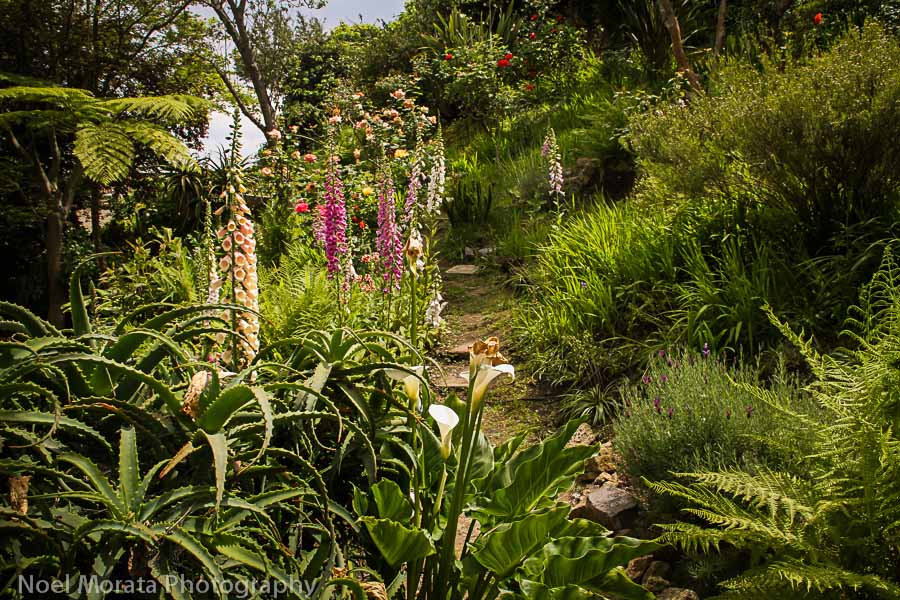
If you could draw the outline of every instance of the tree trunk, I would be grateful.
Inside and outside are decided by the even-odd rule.
[[[55,326],[64,327],[64,319],[61,307],[65,300],[65,296],[62,278],[62,261],[63,221],[62,208],[58,192],[47,199],[46,241],[47,263],[47,276],[48,320]]]
[[[724,46],[727,5],[727,0],[720,0],[718,11],[714,49],[714,55],[717,60]]]
[[[690,62],[684,50],[679,24],[670,0],[658,0],[660,11],[665,25],[670,35],[678,72],[683,73],[686,77],[691,87],[695,92],[702,93],[703,89],[696,74],[691,67]]]

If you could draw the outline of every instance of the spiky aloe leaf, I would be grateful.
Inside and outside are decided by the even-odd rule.
[[[159,474],[159,478],[162,479],[178,465],[183,460],[197,449],[192,440],[190,440],[183,445],[167,463]]]
[[[93,256],[81,262],[74,268],[70,277],[70,308],[72,319],[74,335],[79,336],[91,333],[91,328],[90,319],[85,305],[83,293],[81,285],[81,276],[84,270],[96,257]],[[107,255],[113,253],[103,253]]]
[[[118,494],[114,491],[108,480],[91,460],[78,454],[68,453],[59,456],[58,460],[73,465],[86,476],[92,487],[104,504],[117,519],[124,519],[128,511]]]
[[[225,533],[218,533],[211,540],[211,544],[217,552],[243,565],[264,573],[268,573],[267,563],[265,555],[253,540],[236,535]]]
[[[207,433],[218,433],[230,418],[242,407],[255,398],[255,394],[250,387],[243,385],[238,385],[225,390],[217,397],[197,419],[197,425]]]
[[[28,334],[27,328],[21,323],[17,321],[4,320],[0,320],[0,332],[11,334]]]
[[[137,492],[139,487],[139,463],[136,434],[134,428],[121,428],[120,433],[119,458],[119,496],[129,512],[135,512],[140,502]]]
[[[13,410],[11,411],[0,411],[0,422],[5,423],[14,423],[48,425],[55,427],[68,428],[86,434],[99,443],[112,454],[112,447],[103,435],[91,427],[75,419],[50,413],[34,411],[21,411]]]
[[[148,521],[156,518],[164,510],[178,505],[189,500],[193,502],[199,499],[212,496],[216,490],[211,486],[187,486],[164,492],[145,501],[140,508],[137,519],[141,521]]]
[[[160,359],[165,356],[166,350],[170,353],[180,362],[190,362],[190,358],[181,347],[167,336],[151,329],[138,328],[130,331],[118,338],[116,342],[102,353],[104,357],[119,363],[124,363],[132,358],[133,353],[140,347],[141,343],[151,338],[157,340],[160,344],[153,350],[161,353]],[[90,382],[97,395],[106,395],[110,393],[117,382],[105,369],[97,369],[92,376]],[[157,364],[148,365],[143,362],[137,366],[137,369],[149,375]],[[130,396],[129,392],[123,389],[120,396]]]
[[[223,575],[216,561],[206,548],[196,539],[176,524],[157,524],[152,529],[156,535],[170,541],[183,549],[197,560],[210,578],[213,589],[218,597],[222,598],[223,583]]]
[[[52,336],[62,337],[62,333],[55,327],[48,322],[38,317],[24,307],[12,303],[0,301],[0,315],[5,316],[21,324],[31,337]]]
[[[94,520],[86,523],[77,529],[72,540],[73,547],[80,540],[93,534],[100,533],[112,533],[123,534],[137,538],[150,545],[155,545],[157,542],[157,535],[148,527],[140,523],[135,523],[112,520]]]
[[[215,476],[216,498],[216,510],[218,513],[224,493],[225,481],[225,476],[227,467],[228,447],[228,440],[223,432],[212,434],[204,432],[207,441],[212,451]]]

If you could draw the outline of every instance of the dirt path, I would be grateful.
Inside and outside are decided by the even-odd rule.
[[[501,339],[501,350],[516,367],[516,382],[511,382],[506,377],[496,380],[488,396],[483,421],[483,432],[495,446],[525,429],[530,430],[528,442],[534,442],[553,432],[555,428],[553,421],[558,403],[547,399],[534,386],[530,374],[524,365],[516,362],[517,349],[510,347],[513,299],[501,273],[482,267],[474,275],[444,273],[444,295],[448,305],[445,311],[449,332],[443,344],[433,352],[433,357],[440,365],[446,378],[445,382],[437,369],[432,369],[432,379],[442,394],[454,391],[465,394],[465,381],[457,375],[468,370],[468,346],[475,340],[495,336]]]

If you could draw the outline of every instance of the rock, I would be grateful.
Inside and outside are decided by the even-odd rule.
[[[469,349],[474,342],[464,342],[452,348],[448,352],[449,354],[464,355],[469,356]]]
[[[648,578],[645,576],[642,585],[648,590],[655,594],[662,591],[670,586],[670,582],[662,577],[654,576]]]
[[[618,487],[619,481],[618,475],[615,473],[602,472],[594,481],[595,484],[602,486],[604,483],[609,482]]]
[[[602,487],[585,490],[585,495],[578,504],[574,507],[570,516],[574,518],[584,518],[598,523],[612,530],[619,530],[631,527],[636,516],[638,504],[634,497],[627,492],[609,483],[605,483]]]
[[[597,435],[587,423],[582,423],[575,431],[572,437],[566,445],[566,447],[585,446],[595,443]]]
[[[698,594],[692,590],[672,587],[663,590],[656,596],[657,600],[701,600]]]
[[[474,258],[475,256],[475,251],[473,248],[469,247],[465,247],[464,250],[464,257],[467,259]]]
[[[641,556],[631,560],[626,569],[626,574],[632,581],[639,582],[649,566],[655,560],[651,554],[646,556]]]
[[[484,247],[486,248],[481,248],[478,250],[478,254],[483,257],[494,253],[495,249],[492,247]]]
[[[658,560],[654,560],[648,567],[645,572],[642,580],[645,584],[650,578],[656,577],[663,579],[668,576],[671,568],[668,562]]]
[[[462,265],[457,265],[448,269],[444,274],[453,275],[473,275],[479,272],[479,268],[477,265],[467,264],[460,264]]]

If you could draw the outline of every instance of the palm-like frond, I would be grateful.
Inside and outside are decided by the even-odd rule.
[[[206,102],[198,98],[185,95],[166,95],[164,96],[157,96],[118,98],[106,100],[97,103],[100,108],[109,110],[112,116],[130,116],[155,119],[168,123],[182,123],[194,118],[208,106]]]
[[[196,161],[190,154],[186,146],[179,140],[175,138],[167,131],[161,127],[153,124],[141,121],[128,121],[121,126],[132,137],[134,141],[145,146],[158,157],[166,161],[176,168],[183,171],[195,171],[197,167]]]
[[[105,185],[127,177],[134,158],[135,149],[127,128],[113,121],[100,124],[83,123],[76,132],[74,154],[81,163],[88,178]]]

